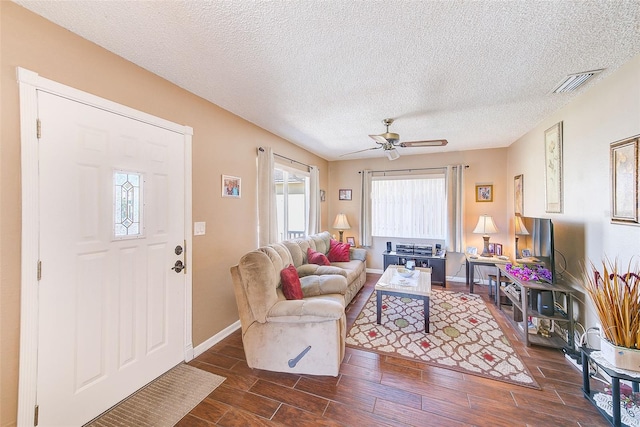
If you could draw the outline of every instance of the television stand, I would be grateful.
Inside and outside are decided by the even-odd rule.
[[[512,314],[509,318],[515,326],[516,331],[524,338],[525,345],[529,346],[531,344],[556,348],[562,348],[566,346],[573,349],[574,345],[573,294],[575,290],[566,284],[558,283],[554,285],[543,283],[524,281],[508,273],[505,265],[497,265],[497,281],[499,285],[501,276],[509,278],[514,284],[509,288],[496,285],[495,303],[502,310],[501,295],[511,303]],[[537,308],[537,302],[531,301],[531,295],[537,295],[537,291],[550,291],[557,295],[564,295],[565,302],[563,312],[554,309],[554,315],[542,315]],[[567,337],[560,336],[557,332],[550,332],[549,337],[538,334],[529,333],[528,321],[529,317],[548,320],[550,324],[554,322],[566,328]]]

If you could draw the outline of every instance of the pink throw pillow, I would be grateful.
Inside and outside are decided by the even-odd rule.
[[[330,262],[346,262],[350,261],[350,245],[346,243],[341,243],[335,240],[331,239],[330,244],[330,248],[328,254],[328,258]]]
[[[329,260],[323,253],[312,250],[314,249],[308,248],[307,253],[308,264],[326,265],[330,265],[330,261]]]
[[[289,265],[289,266],[282,270],[280,274],[281,276],[282,289],[285,296],[288,300],[298,300],[303,299],[303,295],[301,287],[301,283],[296,269],[293,265]]]

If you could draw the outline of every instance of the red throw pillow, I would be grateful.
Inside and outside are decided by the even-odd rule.
[[[288,300],[298,300],[303,299],[303,295],[300,280],[296,268],[292,265],[290,265],[280,272],[281,277],[282,289],[285,296]]]
[[[307,253],[308,263],[310,264],[325,265],[330,265],[330,261],[329,260],[323,253],[312,250],[314,249],[308,248]]]
[[[335,240],[331,239],[330,244],[330,248],[328,254],[328,258],[330,262],[346,262],[350,261],[350,245],[346,243],[341,243]]]

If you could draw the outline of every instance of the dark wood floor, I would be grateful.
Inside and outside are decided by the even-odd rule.
[[[525,347],[504,315],[489,304],[494,315],[542,389],[536,390],[431,366],[424,363],[348,348],[338,377],[322,377],[277,373],[249,369],[245,360],[240,331],[235,332],[189,364],[225,377],[226,381],[180,421],[179,426],[393,426],[607,426],[605,420],[581,394],[581,373],[565,359],[561,351],[537,347]],[[372,291],[379,275],[368,274],[366,285],[347,308],[348,326],[352,324]],[[468,291],[463,283],[447,283],[447,290]],[[475,290],[489,301],[486,286],[477,286]]]

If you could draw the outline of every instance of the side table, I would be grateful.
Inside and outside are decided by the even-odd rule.
[[[497,257],[485,257],[473,255],[466,253],[466,284],[469,288],[469,293],[474,293],[474,268],[476,265],[489,266],[504,265],[512,262],[508,259],[504,260]]]
[[[639,384],[640,378],[629,376],[612,369],[606,367],[594,360],[591,356],[594,350],[581,347],[582,356],[583,386],[583,391],[584,397],[588,399],[598,410],[611,425],[617,427],[621,426],[620,393],[620,379],[627,380],[632,382],[632,391],[637,393],[640,389]],[[607,414],[604,410],[598,407],[594,400],[594,393],[591,392],[590,385],[589,369],[588,368],[589,361],[594,363],[608,375],[611,377],[612,401],[612,417]]]

